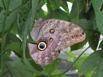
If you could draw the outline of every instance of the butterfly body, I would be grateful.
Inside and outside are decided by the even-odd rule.
[[[86,36],[85,35],[85,34],[82,28],[75,24],[74,23],[62,20],[54,19],[50,19],[46,20],[40,21],[35,24],[35,26],[31,32],[32,39],[33,38],[36,42],[36,44],[29,44],[29,49],[31,57],[36,61],[34,62],[36,62],[41,65],[46,65],[50,63],[57,58],[60,52],[61,51],[66,48],[71,46],[77,43],[84,41]]]

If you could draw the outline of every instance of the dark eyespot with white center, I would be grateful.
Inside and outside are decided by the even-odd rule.
[[[37,47],[38,47],[39,50],[42,51],[46,49],[47,45],[45,42],[39,42]]]

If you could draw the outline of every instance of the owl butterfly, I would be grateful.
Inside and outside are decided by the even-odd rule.
[[[30,54],[30,55],[36,63],[42,65],[42,66],[46,65],[50,63],[57,58],[62,50],[75,44],[83,41],[83,39],[84,41],[86,36],[82,28],[75,24],[71,22],[66,21],[57,19],[49,19],[47,20],[41,20],[40,22],[40,20],[35,23],[33,28],[31,32],[31,36],[35,42],[35,44],[33,44],[29,43],[28,46]]]

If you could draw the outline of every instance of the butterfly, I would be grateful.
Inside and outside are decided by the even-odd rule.
[[[62,53],[62,50],[73,45],[81,42],[85,40],[86,36],[86,35],[83,29],[79,26],[78,25],[71,22],[65,21],[66,20],[52,19],[49,19],[45,20],[39,20],[35,23],[33,28],[31,32],[31,34],[30,32],[32,39],[36,42],[33,44],[29,43],[28,46],[30,55],[35,62],[40,65],[44,66],[51,63],[52,62],[56,59],[57,59],[60,53],[61,51]]]

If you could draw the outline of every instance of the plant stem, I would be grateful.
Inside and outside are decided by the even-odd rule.
[[[83,51],[82,52],[75,60],[67,70],[62,73],[63,74],[64,74],[70,70],[73,66],[79,59],[84,53],[89,47],[90,49],[90,46],[89,46]]]
[[[2,35],[2,39],[0,52],[0,77],[1,77],[2,72],[3,68],[3,59],[2,55],[5,51],[4,52],[6,38],[6,34],[4,35]]]

